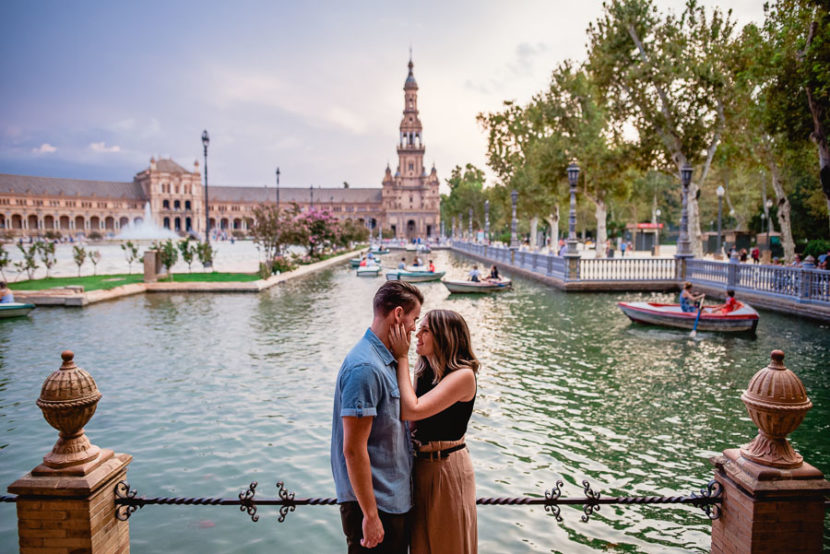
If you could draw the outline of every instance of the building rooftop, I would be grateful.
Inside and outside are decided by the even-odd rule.
[[[99,181],[61,178],[0,174],[0,194],[23,194],[53,196],[103,197],[145,199],[144,191],[138,183],[132,182]]]

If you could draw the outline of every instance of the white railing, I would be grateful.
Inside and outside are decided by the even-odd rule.
[[[626,258],[592,259],[588,258],[580,260],[580,269],[579,276],[580,280],[597,281],[676,281],[676,261],[672,258]]]
[[[568,258],[547,254],[516,250],[513,254],[509,248],[482,245],[456,241],[452,246],[458,250],[474,254],[496,263],[509,265],[529,271],[569,281],[616,282],[627,281],[650,282],[666,282],[687,280],[695,284],[753,293],[779,299],[783,297],[802,302],[830,305],[830,271],[799,267],[745,264],[695,259],[686,259],[686,275],[680,275],[678,261],[671,258],[621,258],[603,259],[581,258],[576,262],[575,274],[568,276]]]

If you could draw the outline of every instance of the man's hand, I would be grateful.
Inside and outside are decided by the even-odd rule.
[[[362,528],[363,537],[361,540],[361,545],[365,548],[374,548],[384,540],[384,530],[381,522],[377,514],[373,517],[365,516],[363,517]]]

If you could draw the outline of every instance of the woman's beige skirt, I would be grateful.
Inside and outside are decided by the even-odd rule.
[[[477,520],[474,471],[468,449],[464,448],[449,454],[447,458],[430,460],[418,458],[415,462],[414,477],[414,503],[412,525],[411,554],[477,554]],[[457,441],[434,441],[420,447],[419,452],[443,450],[464,442],[463,438]]]

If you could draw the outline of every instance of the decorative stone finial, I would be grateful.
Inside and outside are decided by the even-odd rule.
[[[740,449],[742,457],[766,466],[790,469],[800,467],[803,462],[803,457],[794,451],[786,437],[800,425],[812,404],[800,379],[783,365],[784,351],[774,350],[771,354],[770,364],[753,376],[746,391],[741,396],[751,418],[759,429],[759,433],[751,442]]]
[[[59,370],[52,373],[44,382],[37,404],[41,409],[47,422],[61,433],[52,450],[44,459],[44,464],[51,468],[58,469],[82,464],[92,461],[99,455],[100,449],[90,443],[84,432],[83,426],[92,418],[101,395],[93,378],[85,371],[75,364],[73,352],[66,350],[61,355],[63,362]]]

